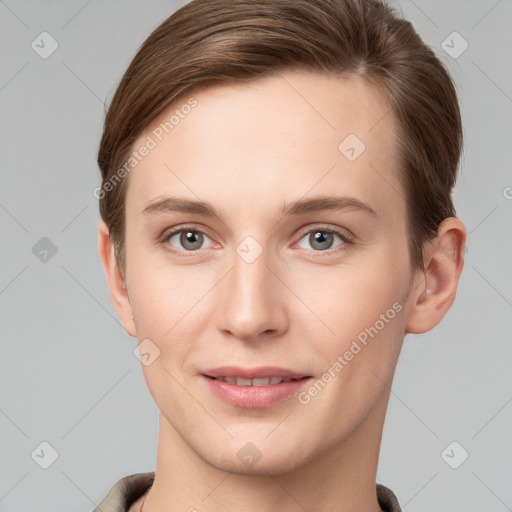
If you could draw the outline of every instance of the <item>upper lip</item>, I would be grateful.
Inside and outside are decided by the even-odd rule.
[[[283,368],[270,366],[251,368],[245,368],[230,366],[220,367],[207,369],[202,372],[204,375],[215,378],[220,377],[240,377],[250,379],[258,378],[277,377],[300,379],[308,376],[308,375],[296,372],[292,370]]]

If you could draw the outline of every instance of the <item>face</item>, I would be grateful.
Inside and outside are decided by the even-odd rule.
[[[395,144],[398,125],[380,93],[356,77],[348,79],[324,75],[292,72],[243,85],[217,85],[193,94],[194,108],[183,108],[190,96],[177,103],[156,120],[134,144],[136,149],[152,138],[156,144],[131,172],[126,197],[126,283],[136,335],[156,358],[142,369],[150,391],[165,420],[195,453],[215,467],[234,472],[267,472],[291,470],[341,445],[382,401],[392,377],[403,338],[408,294],[412,281],[406,231],[406,208],[403,189],[398,175],[399,157]],[[243,450],[263,455],[255,468],[244,467]],[[180,114],[168,134],[160,127],[178,109]]]

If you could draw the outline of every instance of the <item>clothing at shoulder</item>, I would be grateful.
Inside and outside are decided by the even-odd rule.
[[[146,473],[139,473],[130,475],[122,478],[113,486],[105,497],[93,512],[127,512],[132,504],[150,488],[154,480],[155,472],[148,472]]]
[[[149,472],[147,473],[140,473],[127,476],[119,480],[111,489],[103,500],[93,512],[128,512],[131,505],[145,493],[149,490],[154,480],[155,472]],[[377,484],[376,488],[378,501],[381,508],[384,512],[402,512],[396,496],[390,489],[381,484]]]
[[[379,504],[381,508],[384,512],[402,512],[400,505],[396,496],[391,489],[381,484],[377,484],[377,496]]]

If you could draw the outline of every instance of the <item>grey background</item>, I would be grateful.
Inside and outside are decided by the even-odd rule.
[[[145,384],[139,362],[133,354],[137,341],[123,333],[112,306],[97,251],[98,207],[92,191],[100,182],[95,160],[104,116],[104,99],[109,100],[125,68],[148,33],[183,3],[168,1],[0,1],[0,42],[2,61],[0,70],[1,154],[0,219],[2,238],[0,257],[1,364],[0,383],[0,511],[90,511],[118,479],[128,474],[155,470],[158,413]],[[458,85],[465,126],[465,150],[460,178],[454,194],[457,212],[469,231],[467,259],[454,306],[440,325],[422,336],[407,336],[397,370],[383,439],[377,480],[394,490],[405,512],[512,511],[512,384],[511,380],[512,274],[512,188],[512,69],[512,4],[509,0],[455,1],[402,0],[395,3],[447,65]],[[458,469],[451,469],[440,454],[454,440],[470,454]],[[469,48],[456,59],[444,52],[442,42],[455,30],[468,42]],[[58,49],[45,60],[30,45],[45,30],[58,42]],[[46,470],[37,465],[51,452],[37,458],[44,440],[58,452],[58,459]],[[42,261],[40,238],[48,237],[58,250]],[[457,51],[461,39],[447,39]],[[451,460],[461,456],[457,447]]]

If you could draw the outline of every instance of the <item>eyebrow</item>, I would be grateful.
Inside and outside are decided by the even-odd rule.
[[[296,200],[287,205],[284,205],[281,212],[284,215],[290,215],[294,216],[307,214],[312,212],[353,210],[360,211],[370,214],[375,217],[379,217],[372,207],[356,198],[344,196],[321,196],[313,198]],[[142,215],[171,212],[192,213],[216,218],[221,220],[222,216],[212,204],[204,201],[191,200],[186,198],[174,197],[166,197],[150,203],[142,211]]]

